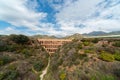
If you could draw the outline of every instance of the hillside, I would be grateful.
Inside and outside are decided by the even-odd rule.
[[[87,34],[83,34],[83,35],[88,36],[99,36],[107,34],[106,32],[100,31],[95,31],[91,32]]]
[[[42,35],[35,35],[30,37],[36,38],[49,39],[53,39],[58,38],[54,36]]]
[[[62,38],[66,39],[82,39],[84,37],[80,34],[77,33],[72,35],[64,37]]]
[[[114,31],[106,33],[107,32],[99,31],[93,31],[93,32],[82,34],[85,36],[101,36],[114,35],[120,35],[120,31]]]
[[[30,39],[26,36],[22,35],[9,35],[11,36],[1,37],[0,38],[0,80],[39,80],[39,75],[40,75],[42,70],[47,66],[48,60],[49,55],[48,54],[39,44],[38,46],[38,42],[34,39]]]
[[[114,32],[110,32],[109,34],[114,35],[120,35],[120,31],[112,31]]]
[[[37,38],[33,38],[22,35],[18,35],[2,36],[0,38],[0,80],[40,80],[40,76],[45,69],[45,76],[43,76],[43,80],[119,80],[120,78],[120,38],[82,38],[80,34],[76,34],[71,36],[67,39],[73,39],[73,41],[69,43],[65,44],[58,49],[56,53],[50,56],[48,54],[45,49],[42,46],[41,47],[36,39]]]
[[[100,39],[96,38],[98,39],[88,39],[76,40],[59,48],[59,50],[51,57],[51,61],[49,69],[47,74],[44,79],[45,80],[119,80],[120,78],[120,39]]]
[[[31,38],[35,38],[38,39],[36,38],[47,39],[80,39],[84,37],[80,34],[77,33],[75,34],[63,37],[58,37],[45,35],[37,35],[31,36]]]

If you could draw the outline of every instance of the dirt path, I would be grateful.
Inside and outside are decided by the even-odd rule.
[[[50,57],[48,63],[48,64],[46,68],[43,70],[41,75],[40,76],[40,80],[43,80],[44,77],[47,72],[48,69],[50,64]]]

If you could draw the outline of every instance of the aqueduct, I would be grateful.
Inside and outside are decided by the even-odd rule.
[[[40,45],[44,47],[49,54],[55,53],[59,46],[62,46],[63,44],[71,42],[73,40],[67,39],[38,39],[38,41],[40,44]]]

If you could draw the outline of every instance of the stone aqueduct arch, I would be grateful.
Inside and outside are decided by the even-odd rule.
[[[50,54],[55,53],[59,46],[62,46],[63,44],[71,42],[73,40],[67,39],[38,39],[38,41],[40,44],[40,45],[44,47],[46,51]]]

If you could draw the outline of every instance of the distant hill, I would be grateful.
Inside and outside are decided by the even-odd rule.
[[[105,32],[101,31],[94,31],[92,32],[91,32],[87,34],[86,33],[82,35],[94,36],[98,36],[106,34]]]
[[[114,31],[107,34],[116,35],[120,35],[120,31]]]
[[[7,35],[0,35],[0,37],[7,37]]]
[[[62,38],[66,39],[81,39],[83,36],[81,34],[77,33],[72,35],[64,37]]]
[[[51,38],[49,39],[54,39],[58,37],[53,36],[43,35],[35,35],[31,37],[37,38],[48,39]]]
[[[82,34],[85,36],[101,36],[114,35],[120,35],[120,31],[115,31],[107,33],[102,31],[93,31],[93,32]]]

